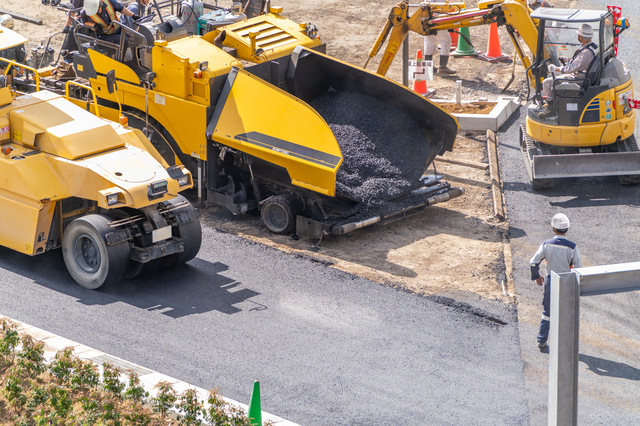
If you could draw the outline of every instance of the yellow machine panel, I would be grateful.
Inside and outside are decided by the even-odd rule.
[[[0,102],[12,101],[6,105],[0,105],[0,135],[3,135],[0,156],[0,245],[28,255],[35,255],[57,248],[62,248],[64,261],[71,276],[82,286],[93,289],[159,266],[161,257],[166,264],[187,262],[197,255],[201,241],[199,214],[178,192],[194,186],[190,173],[181,166],[168,167],[142,148],[150,148],[142,133],[99,118],[57,95],[44,91],[13,98],[9,87],[0,87]]]
[[[304,32],[304,27],[278,15],[270,13],[239,22],[211,32],[204,37],[211,42],[223,29],[226,33],[225,46],[237,49],[238,58],[254,62],[263,62],[289,54],[298,46],[312,48],[321,44],[319,38],[309,38]]]
[[[76,159],[108,150],[124,146],[124,143],[113,129],[111,124],[92,115],[88,115],[61,97],[33,104],[28,108],[14,110],[9,113],[13,141],[69,159]],[[39,97],[35,93],[34,98]]]
[[[210,138],[217,141],[287,169],[294,185],[330,196],[335,196],[335,175],[342,162],[342,154],[333,133],[319,114],[302,101],[250,74],[240,69],[234,69],[230,76],[232,80],[230,93],[225,102],[217,107],[207,132]],[[272,106],[260,114],[253,113],[255,105],[268,104]],[[290,125],[283,125],[282,120],[285,116],[288,123],[304,123],[304,126]]]

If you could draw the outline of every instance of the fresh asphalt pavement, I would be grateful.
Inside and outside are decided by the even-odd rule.
[[[0,248],[0,313],[205,389],[219,387],[227,397],[247,404],[254,380],[261,380],[262,409],[301,425],[497,425],[529,425],[517,324],[508,309],[492,306],[488,315],[504,319],[506,326],[487,320],[459,306],[453,307],[343,273],[316,261],[283,252],[205,227],[201,252],[189,265],[91,292],[75,284],[67,274],[59,250],[32,258]]]
[[[525,116],[525,109],[521,108],[503,128],[499,136],[502,174],[507,205],[518,306],[521,347],[531,425],[547,424],[548,386],[548,352],[539,352],[535,338],[541,314],[542,289],[530,281],[529,260],[541,242],[551,237],[550,219],[555,213],[562,212],[568,215],[572,225],[567,237],[578,243],[584,266],[588,266],[639,261],[640,221],[640,186],[621,186],[616,177],[556,180],[554,189],[535,192],[529,187],[518,142],[518,129]],[[639,292],[581,298],[580,317],[579,393],[578,424],[640,425],[640,364],[639,360],[640,349]],[[597,2],[578,1],[574,8],[603,9],[610,3],[622,6],[623,14],[631,20],[631,28],[621,36],[619,56],[630,69],[635,82],[640,81],[640,56],[638,52],[640,33],[640,5],[634,0],[620,0],[612,2],[601,0]]]

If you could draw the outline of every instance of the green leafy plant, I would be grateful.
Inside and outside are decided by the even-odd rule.
[[[121,382],[119,378],[120,374],[120,370],[118,368],[107,362],[102,364],[103,370],[102,377],[103,375],[103,388],[108,392],[117,398],[121,398],[126,385],[125,383]]]
[[[46,404],[49,398],[49,394],[47,389],[43,386],[36,386],[30,390],[27,396],[27,410],[30,412],[34,412],[37,408],[42,406]]]
[[[27,400],[24,390],[20,383],[20,370],[13,368],[6,378],[3,389],[3,392],[9,402],[10,406],[15,408],[19,412],[21,411]]]
[[[252,426],[252,422],[247,417],[245,412],[241,408],[231,405],[225,401],[220,393],[218,388],[215,388],[211,390],[210,389],[207,400],[209,406],[202,410],[205,421],[209,423],[212,426]]]
[[[126,399],[141,403],[145,402],[149,395],[149,393],[141,386],[139,377],[135,371],[129,370],[128,373],[128,385],[124,395]]]
[[[186,425],[195,425],[199,423],[198,418],[202,411],[202,405],[197,396],[197,392],[194,388],[189,388],[181,395],[176,406],[183,415],[179,424]]]
[[[64,384],[69,382],[76,358],[73,353],[73,348],[67,347],[57,353],[56,354],[49,368],[50,373],[54,376],[58,384]]]
[[[99,385],[100,381],[99,373],[96,365],[89,361],[85,361],[77,359],[74,364],[70,379],[70,383],[75,390],[86,392],[90,389],[95,388]]]
[[[30,378],[34,378],[45,371],[46,371],[44,355],[44,343],[40,341],[35,341],[30,335],[23,335],[21,340],[22,344],[22,348],[18,353],[18,358],[17,365],[23,369]]]
[[[172,385],[168,382],[164,381],[161,381],[154,387],[158,389],[158,393],[156,397],[152,399],[152,404],[156,412],[160,413],[161,419],[165,420],[168,412],[174,405],[177,399],[176,393]]]
[[[146,411],[142,405],[138,402],[132,401],[128,407],[128,411],[123,415],[128,425],[137,426],[148,426],[152,423],[151,415]]]
[[[87,397],[81,397],[80,401],[82,409],[82,412],[77,420],[78,426],[92,426],[98,424],[100,417],[101,411],[100,396],[97,392]]]
[[[119,397],[112,395],[106,398],[102,402],[100,419],[101,419],[104,425],[119,426],[121,425],[119,409],[117,407],[117,400]]]
[[[71,411],[73,407],[73,401],[69,392],[69,390],[61,386],[52,385],[49,389],[49,401],[50,405],[54,411],[55,415],[62,419],[70,419]]]
[[[16,323],[6,318],[2,318],[0,321],[0,360],[4,364],[12,364],[15,358],[16,347],[18,346],[20,340]]]

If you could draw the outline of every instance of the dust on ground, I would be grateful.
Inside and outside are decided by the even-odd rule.
[[[374,226],[337,238],[323,240],[295,239],[290,236],[270,234],[255,213],[235,217],[222,208],[209,208],[204,211],[204,222],[208,225],[285,251],[294,252],[330,264],[334,267],[378,282],[400,287],[422,295],[477,295],[484,298],[509,302],[514,290],[505,273],[503,237],[506,233],[506,224],[495,219],[488,171],[448,163],[436,162],[437,171],[454,186],[464,187],[465,195],[448,202],[429,207],[423,214],[385,226]],[[283,15],[297,22],[310,22],[318,26],[321,39],[327,44],[327,54],[358,66],[362,66],[396,0],[279,0],[272,3],[284,7]],[[519,96],[527,89],[524,71],[519,63],[489,63],[476,58],[452,58],[448,66],[458,71],[456,75],[443,77],[436,75],[428,84],[438,99],[454,99],[456,80],[462,80],[463,100],[495,100],[501,96]],[[66,21],[66,14],[49,5],[43,5],[41,0],[2,0],[2,8],[43,20],[45,24],[40,26],[16,20],[15,30],[30,40],[29,48],[46,43],[51,34],[62,29]],[[453,159],[474,162],[486,162],[486,135],[473,133],[459,133],[454,150],[445,156]],[[470,28],[471,39],[477,51],[486,50],[489,26]],[[502,54],[514,56],[514,49],[504,28],[499,28]],[[401,55],[398,55],[387,74],[388,78],[401,82]],[[423,48],[423,37],[410,33],[410,53]],[[51,46],[58,50],[63,40],[63,35],[52,37]],[[573,7],[576,1],[555,1],[556,7]],[[368,66],[371,71],[377,68],[380,53]],[[230,7],[231,0],[219,0],[218,6]],[[512,77],[515,71],[513,82],[507,91],[500,93]],[[467,9],[477,6],[476,0],[467,2]],[[428,172],[435,172],[433,164]],[[205,0],[213,5],[215,0]],[[434,58],[437,67],[437,54]]]

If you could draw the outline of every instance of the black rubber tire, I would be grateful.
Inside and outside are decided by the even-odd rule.
[[[124,277],[126,279],[132,279],[138,276],[142,272],[144,264],[131,260],[130,263],[129,267]]]
[[[640,183],[640,176],[638,175],[619,175],[618,178],[621,185],[632,185]]]
[[[187,262],[196,257],[201,247],[202,233],[200,220],[196,220],[194,221],[183,224],[177,226],[177,236],[183,239],[184,243],[184,251],[177,254],[175,263],[179,265]]]
[[[74,220],[64,231],[62,246],[64,262],[70,274],[79,285],[89,289],[96,289],[103,285],[108,285],[122,280],[127,272],[130,260],[130,247],[127,241],[108,247],[105,240],[105,235],[113,230],[109,225],[110,219],[105,215],[92,214]]]
[[[296,225],[295,203],[296,201],[293,197],[285,195],[278,195],[267,200],[262,207],[262,219],[266,227],[272,232],[278,234],[286,234],[292,231]]]
[[[196,257],[201,247],[202,237],[202,232],[200,219],[194,221],[172,227],[172,233],[174,237],[182,238],[184,242],[184,251],[180,253],[174,254],[161,259],[161,267],[169,267],[179,264],[185,263]],[[184,196],[178,195],[177,197],[168,201],[174,205],[189,201]],[[182,209],[177,210],[177,212],[194,209],[190,203]]]

